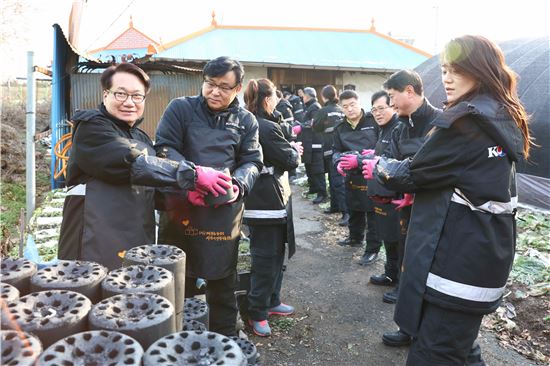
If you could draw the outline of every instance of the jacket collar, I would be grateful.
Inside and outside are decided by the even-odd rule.
[[[412,113],[408,119],[409,121],[401,119],[411,127],[418,124],[424,125],[424,124],[432,122],[436,118],[438,110],[432,106],[425,97],[422,104],[418,109]]]

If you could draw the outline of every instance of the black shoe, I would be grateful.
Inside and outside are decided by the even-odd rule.
[[[313,199],[312,203],[315,204],[319,204],[325,201],[326,201],[327,197],[326,195],[319,195],[319,193],[315,199]]]
[[[375,262],[378,258],[378,253],[365,253],[359,261],[358,263],[363,266],[366,266],[371,264]]]
[[[350,217],[348,213],[343,213],[341,218],[339,222],[338,223],[339,226],[348,226]]]
[[[396,286],[392,291],[384,293],[383,298],[383,302],[391,304],[395,304],[397,302],[398,294],[398,286]]]
[[[325,214],[331,214],[339,212],[338,210],[335,210],[331,208],[327,208],[329,209],[326,209],[322,212]]]
[[[359,247],[365,244],[367,243],[364,241],[359,240],[355,239],[350,239],[352,238],[348,237],[344,239],[337,242],[338,245],[342,246]]]
[[[380,275],[374,275],[370,277],[370,282],[375,285],[384,286],[392,286],[396,285],[397,281],[397,279],[389,276],[384,273]]]
[[[410,345],[411,341],[412,341],[412,337],[405,333],[400,330],[393,332],[388,332],[383,334],[382,339],[383,343],[388,346],[396,347],[400,347]]]

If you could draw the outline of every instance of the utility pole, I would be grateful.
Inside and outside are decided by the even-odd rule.
[[[26,218],[28,223],[35,209],[36,178],[35,177],[35,146],[34,137],[35,133],[36,105],[36,100],[35,91],[36,85],[34,67],[34,51],[27,51],[27,92],[26,115]]]

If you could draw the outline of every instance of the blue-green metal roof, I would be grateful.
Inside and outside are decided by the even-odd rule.
[[[185,60],[209,60],[225,54],[246,63],[294,65],[346,69],[394,70],[416,67],[429,58],[428,54],[385,36],[380,35],[375,32],[330,30],[256,29],[225,29],[221,26],[186,39],[153,56],[153,58]]]

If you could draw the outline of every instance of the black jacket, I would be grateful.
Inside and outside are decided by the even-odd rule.
[[[336,166],[344,153],[353,153],[359,155],[363,149],[373,149],[378,139],[379,128],[371,113],[362,111],[362,116],[355,129],[345,120],[336,126],[334,134],[333,156],[332,161]],[[358,211],[373,211],[373,206],[372,201],[368,198],[367,187],[367,183],[362,174],[361,165],[358,168],[347,172],[345,179],[345,187],[348,192],[347,195],[351,200],[348,205],[351,210]]]
[[[287,239],[289,246],[289,258],[295,251],[295,247],[291,201],[291,191],[287,171],[294,169],[299,165],[300,159],[298,152],[293,148],[285,138],[277,122],[268,119],[268,116],[258,117],[260,143],[263,150],[264,166],[259,177],[245,202],[244,222],[249,225],[264,225],[287,224]]]
[[[423,103],[409,118],[400,118],[400,123],[393,131],[390,146],[392,155],[395,159],[400,160],[413,156],[423,143],[427,134],[432,127],[431,122],[441,113],[440,109],[434,108],[425,98]]]
[[[386,124],[382,126],[379,126],[379,137],[374,149],[376,156],[381,156],[392,157],[391,148],[391,139],[393,134],[393,130],[400,124],[397,114],[394,114],[391,120]],[[388,189],[381,184],[377,180],[373,179],[367,181],[369,196],[374,196],[395,198],[396,194],[395,192]]]
[[[311,98],[305,105],[305,112],[303,121],[301,122],[302,130],[297,139],[302,142],[304,150],[302,158],[304,163],[313,163],[321,161],[321,167],[323,167],[322,160],[323,162],[322,147],[322,138],[320,134],[313,131],[312,126],[313,121],[321,107],[316,98]],[[324,168],[320,171],[323,172]]]
[[[289,99],[288,101],[289,101],[292,107],[292,111],[295,121],[296,122],[300,122],[304,121],[305,109],[304,105],[300,97],[296,95],[292,95]]]
[[[287,100],[283,98],[281,98],[278,103],[276,107],[276,110],[281,113],[282,117],[282,122],[285,122],[291,125],[293,124],[294,120],[294,116],[292,111],[292,107],[291,103]]]
[[[515,246],[515,208],[517,200],[515,184],[515,163],[522,158],[523,141],[521,132],[501,104],[488,95],[479,95],[468,102],[462,102],[439,115],[432,123],[436,128],[413,158],[400,161],[382,158],[375,168],[376,177],[393,190],[416,193],[407,239],[399,296],[394,319],[405,332],[415,336],[420,322],[423,300],[449,309],[476,314],[488,314],[499,306],[513,261]]]
[[[258,123],[252,114],[239,106],[237,99],[224,111],[214,112],[209,109],[206,102],[202,96],[176,98],[172,100],[163,114],[156,133],[156,152],[173,160],[191,161],[195,164],[229,170],[240,192],[237,201],[217,207],[199,207],[191,205],[184,194],[167,195],[165,199],[166,213],[162,215],[159,231],[159,241],[169,244],[177,245],[185,251],[187,256],[187,276],[214,280],[227,277],[235,271],[241,220],[244,207],[242,198],[250,192],[263,166],[261,149],[258,139]]]
[[[94,261],[113,269],[122,265],[118,252],[129,249],[135,246],[154,243],[154,189],[146,186],[168,186],[190,189],[194,188],[194,168],[192,164],[169,162],[164,170],[162,159],[157,159],[150,138],[138,126],[140,121],[131,127],[125,122],[117,119],[108,113],[102,104],[99,109],[79,111],[72,117],[74,123],[67,181],[69,189],[65,201],[59,243],[59,259],[78,259]],[[160,166],[163,175],[148,173]],[[139,162],[135,163],[136,158],[140,157]]]
[[[323,141],[323,155],[326,157],[331,157],[333,152],[332,150],[332,146],[334,142],[333,136],[335,127],[345,118],[342,108],[335,102],[328,101],[317,113],[313,120],[312,125],[314,131],[321,134]]]

